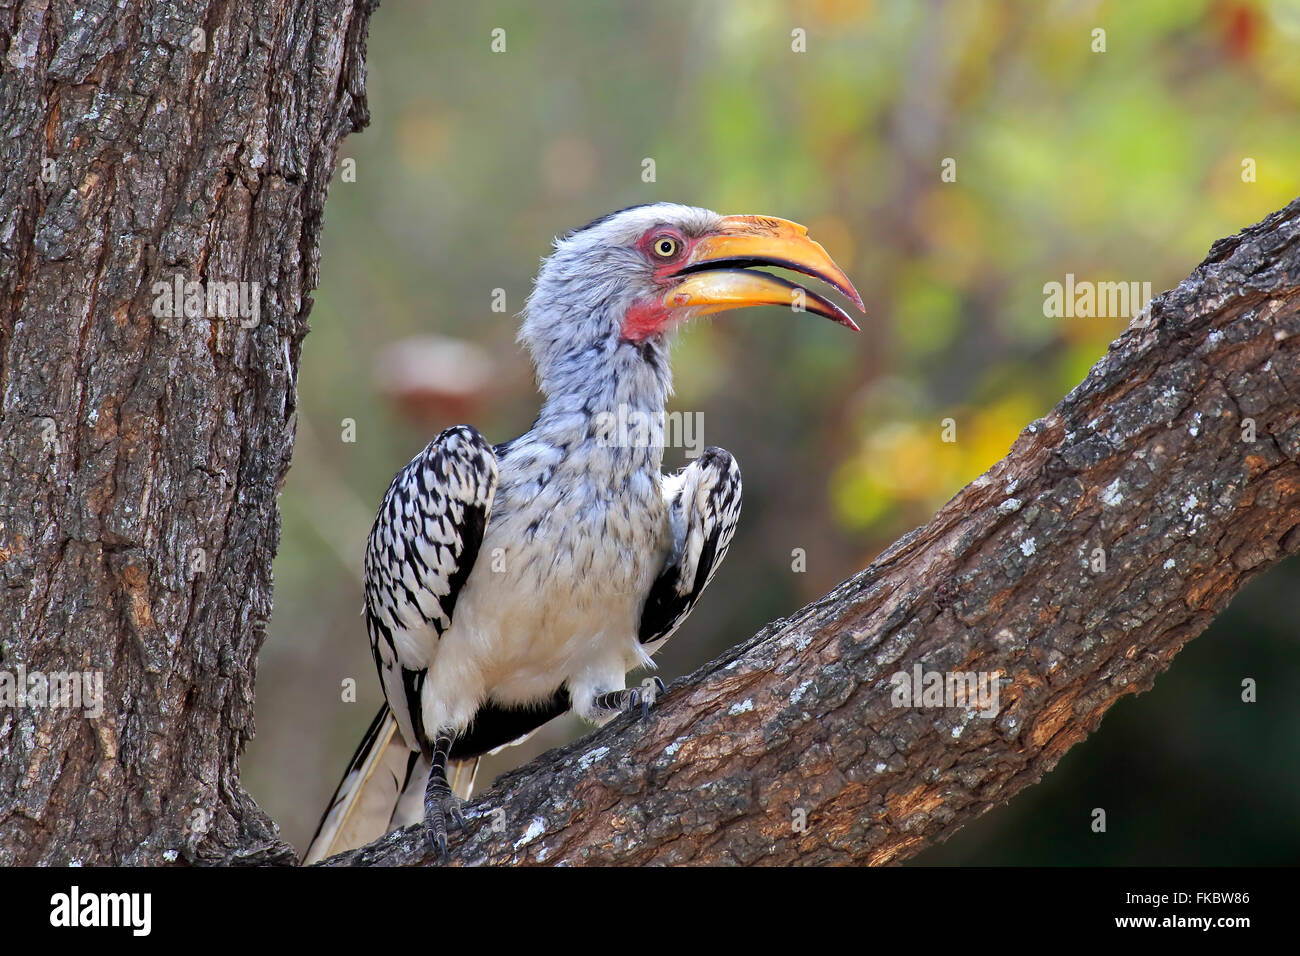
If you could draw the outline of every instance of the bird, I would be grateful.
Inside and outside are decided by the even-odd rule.
[[[693,608],[727,554],[741,509],[741,473],[731,453],[709,446],[679,472],[662,475],[665,406],[673,385],[668,351],[677,330],[695,318],[747,307],[773,304],[812,313],[859,331],[846,309],[803,285],[761,269],[778,268],[820,280],[865,311],[858,291],[826,251],[797,223],[767,216],[725,215],[693,206],[658,201],[617,210],[556,239],[526,301],[517,338],[531,358],[543,405],[527,433],[494,446],[469,424],[446,428],[395,475],[382,500],[364,551],[364,621],[385,698],[338,785],[303,859],[308,864],[368,842],[398,827],[422,822],[432,848],[446,860],[448,825],[463,825],[460,800],[469,793],[479,758],[523,739],[554,717],[570,711],[597,725],[623,712],[644,713],[665,687],[658,678],[629,689],[628,672],[647,666]],[[646,426],[634,441],[610,424],[632,418]]]

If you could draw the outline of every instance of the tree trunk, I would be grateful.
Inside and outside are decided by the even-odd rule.
[[[130,0],[74,5],[30,0],[0,8],[0,117],[0,621],[0,864],[290,860],[293,853],[238,783],[236,758],[253,731],[253,669],[271,609],[271,565],[278,539],[277,497],[292,454],[299,350],[318,275],[318,239],[324,201],[340,140],[367,122],[363,57],[371,3],[342,0],[270,0],[252,5]],[[42,686],[68,691],[61,708],[41,703]],[[102,680],[103,716],[91,720],[96,680]]]
[[[1205,262],[1177,288],[1156,298],[1054,412],[1026,427],[1007,457],[956,495],[927,525],[910,533],[838,589],[673,685],[645,720],[626,718],[507,775],[467,810],[468,831],[452,844],[452,860],[465,864],[888,863],[905,859],[1037,781],[1094,728],[1118,697],[1147,689],[1185,643],[1203,630],[1246,581],[1300,548],[1300,205],[1300,201],[1214,247]],[[898,706],[917,665],[924,672],[1001,674],[996,712],[986,719],[968,707]],[[339,866],[433,863],[424,834],[411,827],[327,862]]]

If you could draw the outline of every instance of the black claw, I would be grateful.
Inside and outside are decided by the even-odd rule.
[[[427,836],[433,850],[445,859],[447,855],[447,844],[445,830],[445,822],[438,816],[427,814],[424,823]]]
[[[425,827],[432,847],[444,863],[449,857],[447,831],[449,824],[452,829],[461,830],[465,828],[466,822],[460,807],[460,800],[450,792],[442,791],[429,795],[425,807]]]
[[[648,717],[650,707],[652,702],[657,701],[659,695],[665,693],[666,686],[663,680],[657,676],[650,679],[653,681],[655,689],[653,693],[641,693],[642,720]]]

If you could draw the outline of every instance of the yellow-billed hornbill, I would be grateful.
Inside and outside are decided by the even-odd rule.
[[[625,675],[650,661],[688,614],[727,552],[741,507],[741,473],[729,452],[711,447],[676,475],[661,475],[664,411],[670,388],[669,333],[692,317],[755,305],[795,306],[858,330],[841,306],[789,280],[753,268],[777,267],[821,279],[863,308],[858,292],[821,246],[798,224],[764,216],[725,216],[700,208],[658,202],[614,212],[556,241],[527,302],[518,338],[531,354],[545,402],[531,431],[493,447],[470,425],[446,429],[394,478],[381,504],[366,547],[364,616],[387,703],[377,715],[341,782],[305,858],[310,862],[422,819],[434,845],[445,854],[447,816],[459,821],[459,802],[446,773],[448,762],[468,762],[519,739],[570,708],[593,723],[648,702],[638,689],[626,689]],[[602,422],[634,413],[649,424],[648,441],[619,441]]]

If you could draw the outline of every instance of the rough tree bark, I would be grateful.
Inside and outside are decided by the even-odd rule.
[[[902,860],[1034,783],[1092,730],[1119,696],[1147,689],[1187,641],[1203,630],[1246,581],[1300,548],[1300,205],[1300,200],[1239,235],[1215,243],[1204,263],[1177,288],[1156,298],[1058,407],[1026,428],[1006,458],[955,496],[939,513],[829,595],[763,631],[673,686],[644,722],[626,718],[509,774],[467,808],[468,828],[452,847],[452,861],[465,864],[886,863]],[[995,718],[980,718],[970,709],[893,707],[891,675],[919,664],[927,671],[999,671],[1007,678]],[[410,827],[325,863],[332,866],[433,863],[423,834]]]
[[[104,675],[104,714],[90,721],[80,711],[37,706],[0,708],[0,864],[291,860],[292,852],[237,782],[237,756],[253,731],[253,669],[271,609],[271,565],[278,538],[277,498],[293,445],[299,351],[317,278],[318,234],[339,140],[367,122],[363,59],[371,4],[365,0],[269,0],[255,4],[210,3],[205,0],[95,0],[82,4],[29,0],[0,6],[0,671],[90,672]],[[169,315],[155,283],[173,281],[199,283],[203,314]],[[215,288],[244,295],[242,314],[206,296]]]

